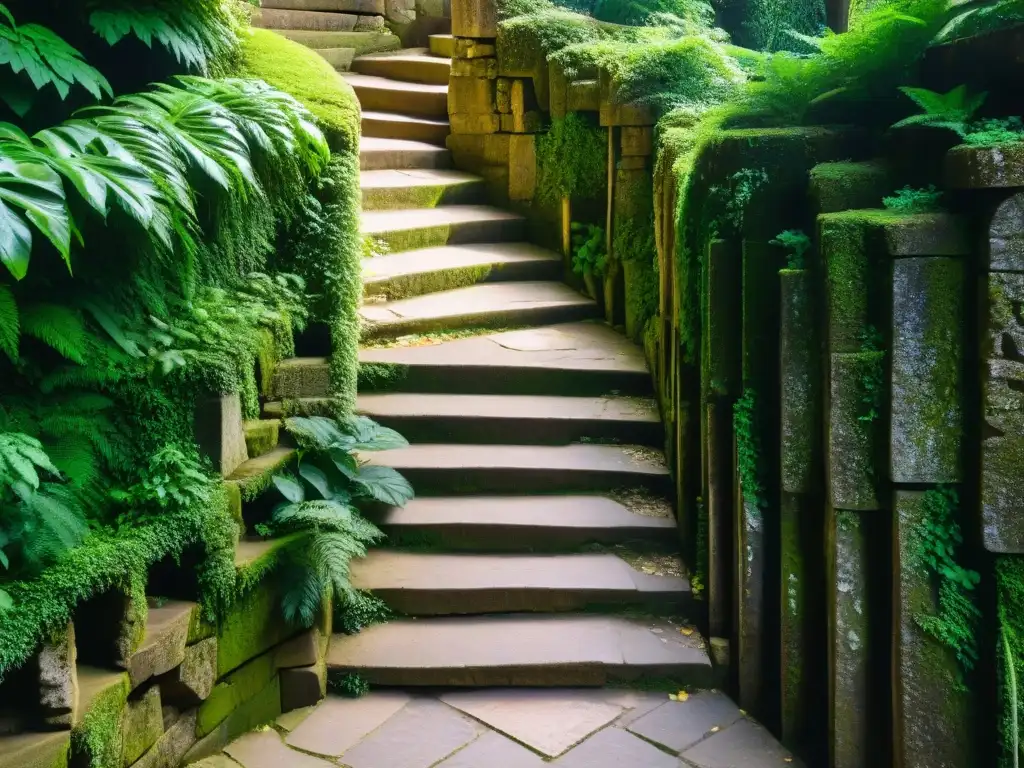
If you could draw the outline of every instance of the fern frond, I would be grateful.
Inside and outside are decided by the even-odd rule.
[[[296,626],[309,627],[314,623],[328,584],[322,580],[319,572],[311,567],[304,567],[299,562],[284,569],[282,576],[284,587],[282,598],[282,611],[287,622]]]
[[[317,573],[320,581],[331,586],[336,596],[346,596],[353,591],[349,576],[349,565],[352,558],[351,547],[351,538],[343,534],[335,533],[322,533],[312,537],[309,544],[308,553],[313,570]]]
[[[23,334],[35,338],[53,349],[69,360],[83,365],[86,359],[87,333],[81,314],[77,311],[68,307],[52,304],[38,303],[22,307],[21,324]]]
[[[20,332],[19,316],[18,309],[13,293],[7,285],[0,283],[0,348],[13,362],[17,361]]]

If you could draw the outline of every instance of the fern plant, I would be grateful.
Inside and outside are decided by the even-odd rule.
[[[360,515],[356,505],[364,501],[374,501],[401,507],[413,497],[413,491],[408,482],[393,468],[366,464],[357,458],[356,452],[392,449],[408,445],[399,434],[365,417],[353,416],[338,421],[323,417],[299,417],[288,419],[285,424],[300,446],[297,473],[280,473],[272,479],[283,500],[272,512],[270,523],[261,529],[265,535],[306,534],[290,546],[286,590],[282,603],[286,621],[307,626],[312,623],[324,594],[332,593],[339,602],[352,602],[360,599],[349,581],[349,561],[366,555],[366,547],[383,538],[379,529]]]
[[[222,191],[250,192],[258,188],[252,158],[259,153],[293,155],[315,176],[330,158],[329,149],[311,114],[295,100],[261,83],[238,80],[215,82],[185,77],[178,86],[158,84],[152,92],[120,97],[110,105],[84,108],[63,125],[29,136],[15,126],[0,122],[0,232],[0,260],[18,281],[27,274],[35,229],[50,241],[70,268],[72,241],[85,245],[73,218],[68,191],[73,188],[89,209],[105,219],[115,204],[141,226],[158,252],[173,253],[177,247],[187,256],[195,252],[195,187],[209,181]]]
[[[0,66],[9,68],[11,76],[0,80],[0,98],[20,117],[24,117],[32,108],[38,91],[49,85],[53,86],[63,100],[75,85],[82,87],[98,100],[104,95],[113,96],[110,85],[100,72],[87,64],[83,59],[81,53],[47,28],[36,24],[18,25],[7,7],[0,3]]]
[[[60,473],[37,439],[20,432],[2,432],[0,436],[0,567],[20,577],[33,574],[64,552],[80,543],[86,531],[81,512],[73,493],[60,482]],[[13,605],[10,595],[0,587],[0,613]]]
[[[150,48],[155,42],[172,54],[179,63],[194,71],[208,73],[214,61],[229,54],[239,43],[237,31],[230,15],[223,10],[222,4],[197,0],[101,0],[93,2],[89,20],[93,30],[112,47],[128,36],[134,36]]]
[[[787,250],[787,268],[793,270],[801,270],[805,268],[806,255],[812,244],[809,236],[803,230],[785,230],[769,242]]]
[[[571,224],[573,251],[572,264],[574,273],[584,276],[602,277],[606,268],[607,252],[605,245],[605,230],[597,225],[574,222]]]
[[[894,124],[894,128],[915,125],[949,129],[961,136],[966,135],[968,126],[986,99],[987,93],[972,94],[963,83],[944,94],[921,88],[903,87],[899,90],[909,97],[924,112],[906,118]]]

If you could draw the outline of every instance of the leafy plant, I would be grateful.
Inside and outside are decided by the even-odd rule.
[[[15,126],[0,123],[0,260],[18,281],[26,275],[33,243],[31,226],[47,237],[71,269],[72,240],[85,244],[75,223],[65,180],[92,211],[104,219],[115,204],[140,225],[160,252],[173,253],[176,246],[188,254],[195,253],[195,184],[208,181],[225,191],[252,192],[258,188],[252,165],[254,154],[292,154],[312,171],[319,171],[330,157],[327,144],[308,111],[293,99],[261,83],[237,80],[215,82],[183,77],[179,86],[160,84],[150,93],[119,97],[112,105],[85,108],[64,124],[29,137]]]
[[[283,500],[273,511],[267,531],[275,534],[306,533],[305,537],[289,548],[291,563],[285,594],[282,602],[286,621],[305,625],[312,623],[323,595],[330,591],[341,604],[359,600],[348,578],[350,559],[365,556],[367,546],[383,538],[380,531],[361,516],[356,506],[361,501],[374,501],[401,507],[414,496],[411,486],[398,472],[389,467],[366,464],[358,459],[355,451],[372,451],[403,447],[408,443],[397,433],[361,416],[352,416],[340,421],[322,417],[297,417],[286,420],[287,427],[301,447],[297,473],[280,473],[272,479]]]
[[[990,118],[977,120],[970,125],[966,134],[963,138],[966,144],[978,146],[995,145],[1016,142],[1024,140],[1024,120],[1020,117],[1015,116],[1004,118]]]
[[[935,211],[941,209],[940,202],[943,192],[932,185],[923,189],[912,188],[908,186],[898,190],[891,195],[883,198],[883,205],[886,209],[906,213],[919,213]]]
[[[756,509],[765,506],[764,487],[761,481],[760,448],[756,430],[756,392],[748,387],[734,405],[734,432],[736,437],[737,465],[742,487],[743,500]]]
[[[328,684],[331,690],[339,695],[349,698],[359,698],[370,692],[370,685],[363,677],[356,673],[332,674],[329,673],[328,680]]]
[[[23,433],[3,432],[0,436],[0,566],[20,576],[31,575],[69,549],[80,543],[87,531],[80,510],[72,493],[60,482],[50,482],[45,478],[61,479],[60,473],[37,439]],[[0,587],[0,612],[10,609],[14,604],[8,593]]]
[[[957,558],[964,540],[956,516],[958,498],[956,492],[948,488],[926,491],[923,500],[923,516],[917,530],[917,556],[938,585],[939,603],[937,613],[914,616],[915,620],[922,629],[954,653],[963,670],[970,671],[978,660],[976,625],[982,615],[971,595],[981,580],[978,572],[962,567]]]
[[[0,3],[0,66],[8,67],[14,77],[4,77],[0,83],[0,98],[20,117],[24,117],[32,108],[37,92],[49,85],[54,87],[62,99],[66,98],[74,85],[84,87],[97,101],[104,95],[113,96],[110,85],[100,72],[87,64],[79,51],[69,45],[49,29],[37,24],[18,25],[6,6]]]
[[[156,42],[170,52],[178,62],[195,71],[207,73],[213,61],[227,54],[238,45],[238,39],[230,15],[220,10],[219,4],[198,2],[194,0],[132,0],[104,0],[90,13],[89,20],[93,30],[112,46],[131,34],[150,47]]]
[[[210,476],[203,471],[196,457],[187,455],[177,448],[168,445],[152,456],[140,482],[125,491],[112,491],[111,497],[123,503],[129,509],[121,517],[122,524],[137,523],[153,510],[164,510],[172,506],[185,507],[202,502],[206,499],[214,483]]]
[[[881,416],[884,382],[884,371],[879,357],[878,364],[870,366],[869,370],[863,374],[860,384],[862,393],[863,412],[858,416],[858,420],[864,422],[873,422]],[[874,326],[867,326],[860,335],[861,344],[860,353],[878,353],[882,351],[883,336]]]
[[[811,247],[811,241],[808,235],[801,230],[788,230],[781,232],[770,243],[787,249],[787,268],[793,270],[800,270],[805,268],[805,256]]]
[[[962,137],[966,135],[969,124],[986,99],[987,93],[972,94],[965,85],[960,85],[944,94],[921,88],[901,87],[900,90],[922,109],[923,113],[906,118],[894,124],[894,128],[916,125],[952,130]]]
[[[596,225],[573,222],[571,225],[573,250],[572,263],[574,272],[579,275],[591,275],[599,278],[604,275],[607,259],[606,239],[604,229]]]
[[[395,615],[385,602],[371,593],[357,590],[345,596],[344,600],[336,605],[335,610],[334,625],[335,629],[345,634],[353,635],[370,626],[387,622]]]

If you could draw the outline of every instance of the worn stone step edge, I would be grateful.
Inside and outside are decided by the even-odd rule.
[[[259,419],[244,422],[243,427],[248,455],[250,459],[258,458],[268,453],[278,446],[280,434],[280,425],[278,421],[273,419]]]
[[[372,111],[363,111],[361,125],[363,137],[399,139],[418,141],[445,148],[446,138],[450,133],[450,123],[446,120],[427,118]]]
[[[363,174],[361,180],[361,194],[363,210],[370,211],[393,210],[420,208],[433,208],[444,205],[463,205],[476,203],[486,197],[485,180],[481,177],[451,172],[450,178],[445,176],[442,169],[423,169],[442,171],[435,179],[410,177],[406,185],[374,185],[372,175],[381,171],[371,171]]]
[[[445,169],[451,167],[452,161],[450,152],[443,147],[424,142],[402,139],[390,139],[375,137],[366,137],[361,141],[360,152],[360,167],[362,171],[416,169]]]
[[[334,635],[328,655],[328,668],[338,673],[356,672],[372,684],[390,686],[441,686],[466,687],[515,686],[538,687],[571,686],[600,686],[615,682],[668,678],[697,687],[712,687],[718,680],[698,633],[692,630],[685,640],[669,626],[648,637],[638,633],[652,631],[650,627],[632,620],[587,616],[584,623],[574,613],[554,616],[530,616],[456,617],[401,619],[365,630],[357,636]],[[660,637],[679,645],[673,659],[665,652]],[[603,641],[616,648],[608,655],[600,653],[594,641]],[[439,651],[437,658],[418,661],[416,656]],[[636,639],[649,648],[638,649]],[[623,642],[630,633],[634,642]],[[605,633],[616,633],[614,640]],[[453,657],[445,661],[444,652]]]
[[[351,71],[370,76],[374,76],[397,81],[430,85],[439,85],[448,86],[452,63],[447,59],[425,55],[411,55],[399,52],[391,55],[373,55],[361,57],[354,62]]]
[[[572,551],[589,544],[627,544],[639,551],[674,549],[678,544],[676,523],[671,514],[671,506],[666,500],[644,499],[644,505],[668,512],[666,516],[644,515],[611,498],[591,495],[577,496],[558,495],[511,497],[422,497],[414,499],[403,508],[379,506],[367,510],[367,514],[386,532],[392,545],[423,545],[435,547],[440,551],[511,552],[542,551]]]
[[[636,570],[613,554],[457,554],[374,550],[366,558],[352,563],[352,583],[358,588],[373,592],[401,614],[411,616],[532,612],[556,612],[579,611],[595,606],[621,606],[671,609],[686,606],[692,597],[688,580],[679,577],[649,575]]]

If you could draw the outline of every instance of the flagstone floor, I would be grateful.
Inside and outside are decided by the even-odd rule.
[[[203,768],[424,768],[539,768],[548,764],[560,768],[789,768],[797,763],[761,725],[746,717],[726,695],[711,690],[671,699],[668,694],[608,689],[510,689],[506,688],[412,693],[396,691],[373,692],[357,700],[330,696],[319,705],[282,715],[273,726],[243,736],[228,746],[223,753],[197,764]]]

